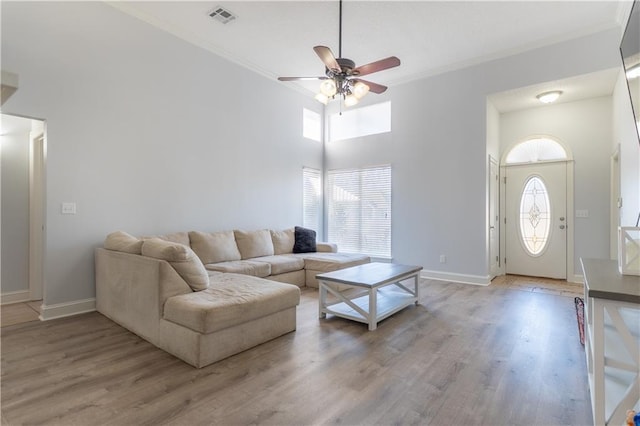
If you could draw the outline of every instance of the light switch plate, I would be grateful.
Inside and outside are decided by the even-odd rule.
[[[63,202],[61,206],[61,213],[64,214],[71,215],[75,215],[76,213],[76,203],[72,202]]]

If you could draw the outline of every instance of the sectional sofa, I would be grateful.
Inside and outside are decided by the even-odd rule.
[[[292,331],[296,330],[296,307],[300,299],[300,287],[317,287],[316,274],[370,262],[368,256],[338,253],[336,245],[324,243],[313,244],[301,253],[294,253],[298,228],[279,231],[272,230],[208,232],[191,231],[158,236],[135,237],[121,231],[108,235],[102,248],[96,249],[96,305],[99,312],[160,348],[196,367],[202,367]]]

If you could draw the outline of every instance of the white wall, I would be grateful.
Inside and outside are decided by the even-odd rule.
[[[285,228],[302,222],[302,166],[322,168],[322,144],[302,138],[302,107],[321,112],[321,106],[310,96],[304,96],[278,82],[266,79],[99,2],[2,2],[2,66],[20,75],[20,88],[3,107],[3,112],[42,118],[47,120],[47,227],[45,305],[53,305],[95,297],[93,249],[101,245],[107,233],[121,229],[137,235],[194,230]],[[77,202],[77,215],[61,215],[61,202]]]
[[[622,69],[613,94],[613,144],[612,152],[619,143],[620,153],[621,195],[623,203],[620,213],[622,226],[636,226],[636,222],[640,213],[640,145],[633,118],[633,114],[625,77]],[[640,91],[640,79],[634,79],[630,90]],[[638,119],[640,119],[640,111],[637,111]],[[636,108],[640,109],[640,105]]]
[[[29,290],[28,272],[29,246],[29,170],[30,120],[24,120],[24,125],[11,126],[12,130],[0,136],[0,149],[1,191],[2,221],[1,263],[2,263],[0,292],[4,295],[9,293]],[[3,123],[3,129],[7,129],[7,123]]]
[[[392,99],[392,133],[327,144],[326,161],[329,169],[386,163],[392,163],[393,197],[392,255],[397,262],[422,265],[428,273],[457,274],[461,280],[480,282],[488,280],[486,215],[487,173],[487,96],[493,93],[620,66],[618,48],[620,33],[616,30],[608,31],[436,76],[392,87],[381,100]],[[439,264],[439,254],[447,255],[447,263]]]
[[[610,172],[611,140],[612,136],[612,97],[606,96],[580,101],[545,106],[501,115],[501,151],[505,152],[514,144],[536,135],[547,135],[556,138],[573,153],[574,163],[574,209],[579,210],[588,210],[589,218],[574,218],[574,274],[582,275],[580,258],[609,258]]]

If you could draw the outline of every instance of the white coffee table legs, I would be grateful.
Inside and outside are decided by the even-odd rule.
[[[376,330],[378,322],[412,304],[418,304],[419,298],[418,272],[400,277],[395,281],[383,285],[367,288],[363,296],[363,291],[357,292],[354,298],[352,293],[339,292],[336,288],[336,284],[327,281],[319,280],[319,318],[325,318],[327,313],[341,317],[368,324],[369,330]],[[330,293],[337,301],[328,304],[327,298]],[[410,279],[414,285],[408,287],[401,282]],[[349,284],[343,283],[339,284],[343,287]],[[362,291],[362,287],[353,287]]]

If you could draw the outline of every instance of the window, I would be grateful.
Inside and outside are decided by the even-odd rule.
[[[532,176],[526,183],[521,196],[520,211],[520,232],[522,241],[524,246],[531,256],[539,256],[543,251],[547,243],[550,231],[550,204],[547,190],[545,185],[539,176]]]
[[[321,118],[320,114],[310,110],[303,108],[303,137],[311,139],[320,142],[321,140]]]
[[[505,162],[508,164],[521,163],[529,163],[541,161],[563,160],[567,158],[566,150],[557,142],[548,138],[533,138],[520,143],[512,148],[507,155]]]
[[[329,171],[327,176],[328,216],[328,241],[336,243],[340,251],[348,253],[362,253],[374,257],[391,258],[391,167],[387,165],[360,169]]]
[[[306,228],[313,229],[317,233],[321,230],[322,206],[322,196],[321,173],[319,170],[305,167],[303,170],[303,226]]]
[[[391,132],[391,101],[386,102],[342,112],[342,116],[338,113],[330,115],[329,128],[329,141],[336,141],[375,134]]]

